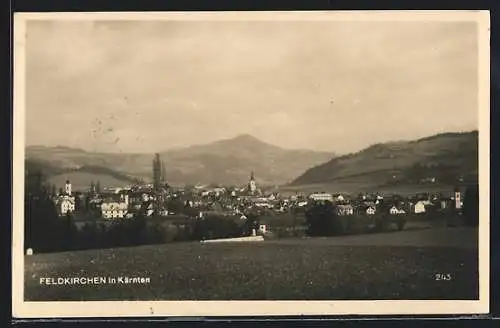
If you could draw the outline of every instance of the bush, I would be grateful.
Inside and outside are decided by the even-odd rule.
[[[197,240],[238,237],[242,235],[242,228],[239,223],[235,220],[230,218],[226,218],[218,216],[210,216],[205,218],[196,220],[194,224],[192,235],[192,239]]]
[[[336,216],[334,211],[333,204],[329,202],[314,204],[306,210],[307,230],[307,234],[311,236],[331,236],[343,234],[347,231],[348,220],[346,217]]]

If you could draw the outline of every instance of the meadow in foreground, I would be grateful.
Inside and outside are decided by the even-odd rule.
[[[380,234],[381,243],[377,246],[354,241],[341,243],[338,238],[320,238],[268,241],[252,243],[212,244],[189,243],[45,254],[26,257],[25,286],[25,297],[26,301],[47,300],[220,300],[314,300],[427,299],[478,299],[478,253],[476,247],[462,247],[430,243],[420,246],[416,243],[399,246],[387,243],[387,236]],[[102,285],[44,286],[39,284],[40,277],[70,277],[74,276],[131,277],[150,277],[151,283],[142,285]],[[416,233],[425,234],[425,232],[398,232],[391,235],[402,240],[415,240]],[[433,232],[434,239],[443,234],[452,234],[454,229]],[[450,274],[450,281],[436,280],[436,274]]]

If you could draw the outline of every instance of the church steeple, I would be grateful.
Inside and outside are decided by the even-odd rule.
[[[249,183],[249,190],[252,195],[257,191],[257,188],[254,175],[254,173],[252,170]]]

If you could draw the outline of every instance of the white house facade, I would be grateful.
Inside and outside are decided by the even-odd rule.
[[[406,212],[402,209],[395,206],[393,206],[389,209],[389,213],[392,215],[394,215],[405,214]]]
[[[112,202],[105,202],[100,205],[102,206],[101,207],[102,217],[106,219],[125,218],[128,211],[128,206],[126,203]]]
[[[368,206],[366,209],[366,214],[369,215],[374,215],[376,212],[376,208],[372,206]]]
[[[62,195],[64,196],[60,196],[57,202],[59,214],[63,216],[64,215],[66,215],[75,211],[75,197],[74,197],[67,195]]]
[[[340,216],[349,215],[353,215],[354,213],[354,208],[350,205],[339,205],[337,206],[336,207],[336,214]]]
[[[309,198],[316,201],[328,201],[333,202],[334,198],[333,199],[333,195],[326,193],[314,193],[309,195]]]
[[[425,213],[426,211],[426,207],[424,202],[422,201],[418,201],[414,206],[414,213],[416,214]]]

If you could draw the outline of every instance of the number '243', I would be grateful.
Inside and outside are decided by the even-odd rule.
[[[435,280],[438,281],[450,281],[452,278],[451,274],[447,273],[443,274],[444,273],[437,273],[439,274],[435,274]]]

